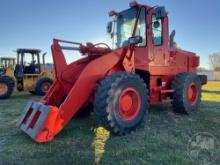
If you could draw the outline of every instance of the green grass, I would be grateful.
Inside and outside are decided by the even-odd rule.
[[[16,93],[8,100],[0,100],[0,164],[49,164],[136,164],[197,164],[191,160],[187,153],[187,145],[191,137],[200,132],[208,132],[220,140],[220,82],[209,82],[208,85],[204,86],[203,101],[199,110],[189,116],[174,114],[170,105],[160,105],[151,107],[149,115],[145,120],[142,127],[133,134],[121,137],[112,135],[107,131],[98,125],[93,114],[88,118],[72,120],[66,128],[51,142],[43,144],[38,144],[34,142],[25,134],[15,127],[15,124],[20,112],[24,107],[29,99],[39,100],[39,97],[33,96],[26,93]],[[213,164],[220,164],[220,157],[217,156]]]

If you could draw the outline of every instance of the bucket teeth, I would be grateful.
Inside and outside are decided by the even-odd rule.
[[[26,133],[32,138],[35,139],[40,132],[43,125],[48,115],[50,108],[50,107],[45,105],[41,103],[37,103],[30,101],[27,105],[26,107],[20,116],[17,122],[16,126],[18,127]]]

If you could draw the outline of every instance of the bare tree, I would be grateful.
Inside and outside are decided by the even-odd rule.
[[[214,53],[209,55],[209,60],[211,68],[215,71],[220,71],[220,52],[218,53]]]

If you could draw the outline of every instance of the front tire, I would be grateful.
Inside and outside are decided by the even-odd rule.
[[[5,99],[9,98],[12,94],[14,87],[14,80],[11,78],[7,76],[0,76],[0,99]]]
[[[101,124],[106,128],[117,134],[125,134],[129,133],[137,128],[141,123],[145,115],[149,108],[149,100],[148,91],[146,85],[143,80],[137,74],[122,72],[117,73],[107,77],[103,80],[100,83],[95,94],[94,107],[94,111],[96,115],[97,121]]]
[[[175,90],[174,95],[174,99],[172,103],[173,109],[176,112],[185,114],[189,114],[197,109],[198,109],[199,106],[201,101],[201,84],[200,80],[198,76],[192,73],[181,73],[177,75],[176,76],[173,81],[171,88]]]
[[[47,92],[53,83],[53,80],[49,78],[45,77],[40,79],[39,79],[36,84],[35,91],[36,94],[42,96],[44,96]]]

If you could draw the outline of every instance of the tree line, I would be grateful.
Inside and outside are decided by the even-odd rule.
[[[215,71],[220,71],[220,52],[216,53],[213,53],[209,55],[209,61],[211,69]]]

